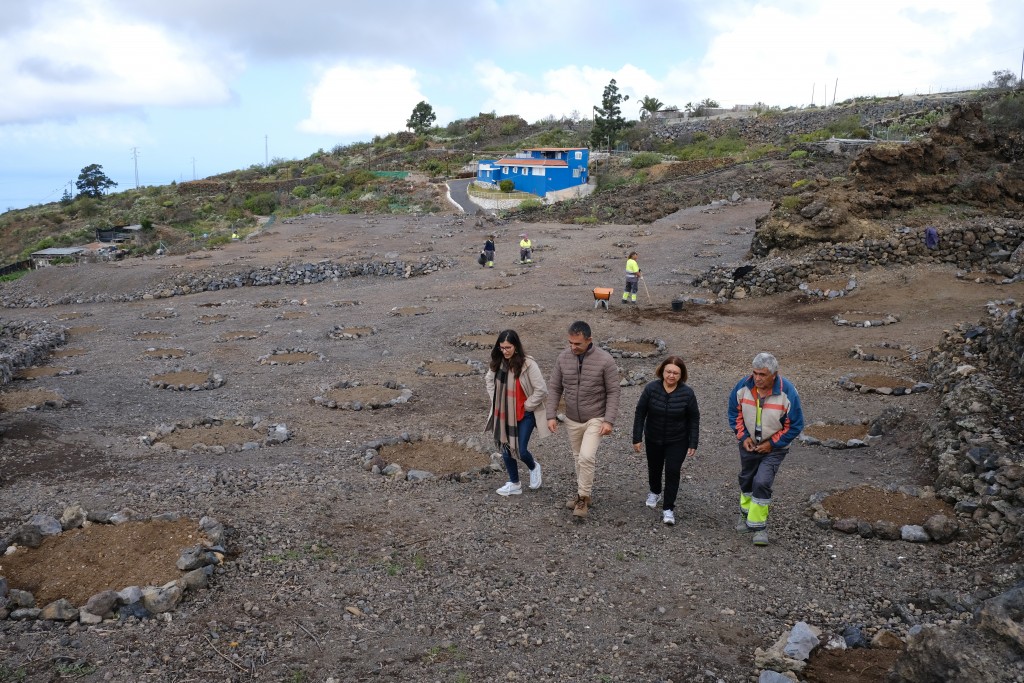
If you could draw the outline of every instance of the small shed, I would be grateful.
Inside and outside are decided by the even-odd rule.
[[[49,248],[38,251],[31,254],[31,258],[34,268],[38,268],[53,265],[53,261],[60,259],[71,259],[77,262],[81,256],[86,250],[81,247],[66,247],[64,248]]]
[[[101,242],[112,243],[120,243],[134,240],[141,231],[142,227],[141,223],[132,225],[120,226],[109,229],[96,229],[96,240]]]

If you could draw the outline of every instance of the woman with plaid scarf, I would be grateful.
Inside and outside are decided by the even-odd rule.
[[[529,439],[537,424],[535,412],[545,415],[547,390],[543,375],[534,359],[526,355],[518,335],[513,329],[500,332],[492,349],[489,367],[485,380],[488,394],[491,400],[487,430],[493,434],[496,446],[502,454],[509,481],[495,492],[503,496],[522,494],[516,457],[523,461],[530,471],[530,489],[539,489],[542,484],[542,470],[528,449]],[[547,436],[546,430],[539,430],[542,439]]]

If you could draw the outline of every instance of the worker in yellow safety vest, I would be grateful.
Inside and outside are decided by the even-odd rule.
[[[520,234],[521,240],[519,244],[520,248],[520,263],[532,263],[532,243],[527,234],[527,233]]]
[[[626,277],[625,288],[622,297],[622,303],[637,303],[638,285],[641,276],[641,271],[636,258],[638,256],[637,252],[631,251],[627,259],[626,268]]]

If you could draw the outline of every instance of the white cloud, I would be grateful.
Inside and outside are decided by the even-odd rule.
[[[299,124],[299,130],[309,133],[348,136],[383,134],[404,130],[406,121],[417,103],[428,99],[420,90],[416,71],[405,66],[362,63],[358,64],[340,64],[327,69],[310,93],[310,116]]]
[[[592,116],[592,107],[600,105],[604,89],[614,78],[621,94],[630,96],[630,101],[621,104],[623,115],[627,118],[636,118],[637,107],[631,103],[646,95],[655,96],[661,87],[657,80],[642,69],[628,64],[615,71],[588,67],[568,66],[543,72],[537,82],[522,73],[507,71],[491,62],[476,65],[475,76],[480,86],[490,94],[485,96],[483,107],[485,111],[493,110],[500,114],[517,114],[530,122],[550,116],[568,116],[574,111],[584,118]]]
[[[126,22],[107,12],[103,3],[74,2],[24,31],[13,32],[0,38],[0,82],[4,83],[5,96],[0,102],[0,124],[49,120],[69,120],[93,113],[113,112],[153,105],[176,106],[226,103],[231,96],[226,80],[240,70],[240,59],[230,54],[209,54],[179,36],[173,36],[156,26]]]

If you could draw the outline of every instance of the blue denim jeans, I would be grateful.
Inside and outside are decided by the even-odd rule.
[[[536,426],[536,419],[534,413],[530,411],[526,411],[523,419],[517,424],[517,432],[519,457],[531,472],[537,466],[534,459],[528,448],[529,439]],[[502,447],[502,457],[511,483],[519,483],[518,466],[507,445]]]

